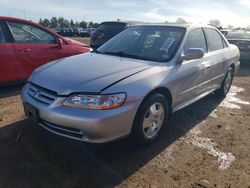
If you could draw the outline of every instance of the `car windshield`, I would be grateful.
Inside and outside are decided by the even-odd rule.
[[[96,50],[97,53],[107,54],[112,55],[139,59],[153,61],[162,62],[166,62],[170,60],[175,54],[180,44],[185,33],[185,28],[169,26],[135,26],[127,29],[119,34]]]
[[[226,36],[226,38],[231,39],[229,38],[234,39],[250,39],[250,33],[235,33],[231,32],[233,33],[228,33]]]

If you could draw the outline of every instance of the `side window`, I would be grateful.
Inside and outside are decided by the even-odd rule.
[[[197,28],[199,29],[195,29],[191,31],[190,31],[187,37],[184,47],[184,53],[187,49],[192,48],[200,48],[204,50],[204,52],[207,52],[207,47],[205,37],[203,32],[201,28]]]
[[[6,41],[4,35],[3,29],[1,23],[0,24],[0,43],[5,43]]]
[[[15,22],[8,22],[9,27],[16,43],[25,44],[56,44],[56,38],[51,34],[35,26],[23,23]]]
[[[222,38],[221,36],[216,30],[212,29],[207,29],[205,28],[204,30],[207,37],[208,47],[210,52],[222,49],[224,48],[223,45]]]

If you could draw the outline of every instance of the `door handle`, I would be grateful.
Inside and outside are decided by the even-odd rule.
[[[19,52],[25,53],[30,52],[30,49],[28,48],[22,48],[18,49],[18,53]]]
[[[211,65],[209,65],[204,68],[208,69],[211,69]]]
[[[25,52],[30,52],[30,49],[29,48],[25,48],[24,51]]]

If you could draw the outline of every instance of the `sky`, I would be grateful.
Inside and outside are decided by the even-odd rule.
[[[230,24],[236,26],[245,27],[250,26],[250,0],[122,0],[124,1],[118,0],[42,0],[38,1],[32,0],[0,0],[0,16],[9,16],[23,18],[37,21],[41,18],[50,18],[54,16],[58,17],[61,16],[68,19],[72,19],[75,21],[93,21],[99,23],[105,21],[114,21],[118,19],[125,21],[161,22],[169,21],[170,22],[176,21],[177,17],[182,17],[188,22],[207,24],[210,19],[219,19],[224,27],[228,26]]]

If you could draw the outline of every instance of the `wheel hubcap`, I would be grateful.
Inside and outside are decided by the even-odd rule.
[[[152,104],[145,114],[143,124],[143,132],[146,138],[151,138],[158,134],[159,131],[163,124],[165,115],[165,111],[164,106],[160,103],[156,103]]]
[[[224,90],[226,94],[228,91],[229,91],[232,79],[232,72],[229,72],[227,75],[226,79],[225,80]]]

